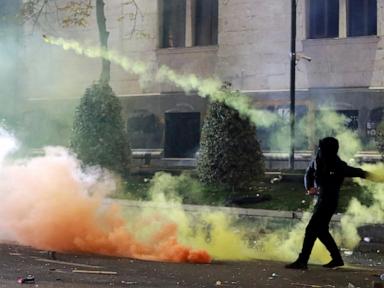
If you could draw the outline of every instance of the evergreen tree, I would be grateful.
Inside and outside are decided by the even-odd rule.
[[[123,121],[121,115],[121,105],[118,98],[115,95],[111,87],[105,82],[99,82],[87,88],[76,111],[71,142],[71,147],[83,163],[89,165],[98,165],[116,172],[125,178],[128,175],[131,152],[126,131],[125,132]]]
[[[376,138],[376,143],[378,150],[379,151],[381,155],[383,160],[384,160],[384,120],[379,126],[378,124]]]
[[[223,103],[216,102],[210,104],[206,118],[203,126],[200,147],[200,153],[198,161],[198,174],[200,179],[203,183],[217,185],[222,185],[237,191],[242,190],[249,187],[256,178],[264,174],[264,162],[262,152],[256,136],[256,127],[247,119],[241,118],[238,112]]]

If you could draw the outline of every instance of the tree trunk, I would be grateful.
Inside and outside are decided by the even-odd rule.
[[[106,20],[104,11],[104,7],[105,5],[104,0],[96,0],[96,16],[98,27],[100,43],[101,48],[105,50],[106,52],[108,49],[108,42],[109,32],[107,31],[106,24]],[[102,82],[109,83],[110,79],[110,61],[103,58],[102,59],[102,68],[100,77],[100,81]]]

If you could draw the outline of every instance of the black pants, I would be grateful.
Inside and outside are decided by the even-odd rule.
[[[299,260],[305,263],[307,263],[309,259],[312,249],[317,238],[323,243],[330,253],[332,258],[336,260],[341,259],[341,255],[335,242],[329,231],[329,224],[332,217],[337,207],[330,207],[327,205],[320,205],[316,207],[314,212],[306,228],[304,240],[302,250],[299,256]]]

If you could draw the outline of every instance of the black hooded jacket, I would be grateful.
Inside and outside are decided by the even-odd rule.
[[[318,197],[317,206],[324,204],[336,208],[338,203],[340,189],[345,177],[355,177],[366,178],[368,173],[362,169],[349,166],[337,156],[338,146],[338,141],[334,138],[328,137],[320,141],[319,150],[314,160],[310,164],[305,173],[304,182],[306,190],[308,190],[313,187],[317,188],[319,193]]]

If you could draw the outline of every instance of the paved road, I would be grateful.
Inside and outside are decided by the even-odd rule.
[[[11,244],[0,244],[0,287],[23,287],[17,281],[18,277],[34,274],[36,281],[35,285],[23,285],[29,287],[85,287],[131,287],[135,288],[150,287],[214,287],[218,288],[237,287],[273,287],[278,288],[301,287],[372,287],[372,282],[378,280],[378,275],[384,272],[384,268],[377,258],[375,264],[367,258],[365,264],[356,265],[336,270],[325,269],[320,266],[310,266],[308,271],[287,270],[283,268],[284,263],[269,261],[223,262],[216,262],[206,265],[166,263],[143,261],[124,258],[107,257],[95,255],[79,255],[58,253],[55,261],[46,252]],[[114,275],[81,273],[73,272],[75,270],[116,272]],[[304,284],[316,285],[318,286],[308,286]]]

